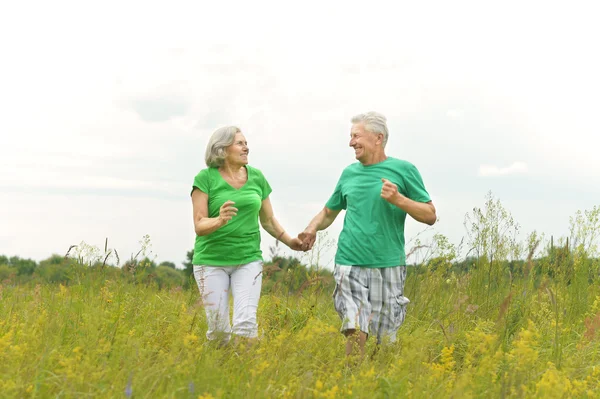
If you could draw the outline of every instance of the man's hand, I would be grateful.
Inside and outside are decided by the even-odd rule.
[[[302,242],[302,250],[305,251],[311,250],[316,240],[316,231],[312,229],[308,228],[305,229],[305,230],[298,235],[298,237]]]
[[[381,197],[390,203],[394,205],[398,205],[398,200],[404,197],[400,194],[396,185],[388,180],[382,177],[383,186],[381,192]]]
[[[413,218],[418,221],[432,226],[437,220],[436,211],[431,201],[424,203],[415,201],[401,194],[398,190],[397,186],[385,178],[382,178],[383,185],[381,192],[381,197],[393,205],[394,205],[403,210]]]

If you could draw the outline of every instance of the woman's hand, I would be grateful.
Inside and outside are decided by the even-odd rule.
[[[212,217],[208,217],[208,195],[195,187],[191,195],[193,204],[194,224],[195,231],[197,236],[205,236],[210,234],[222,227],[236,214],[237,209],[231,206],[234,202],[230,201],[225,202],[221,208],[218,216]]]
[[[302,240],[301,240],[297,237],[290,239],[289,245],[288,245],[290,249],[297,251],[306,251],[306,249],[304,248]]]
[[[228,200],[220,207],[219,218],[222,221],[223,225],[225,224],[235,216],[237,215],[238,208],[233,207],[234,202],[230,200]]]

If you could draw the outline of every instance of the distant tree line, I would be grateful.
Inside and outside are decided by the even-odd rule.
[[[135,283],[144,284],[155,284],[160,288],[185,287],[189,286],[184,271],[176,269],[176,265],[172,262],[166,261],[159,264],[147,258],[140,260],[128,260],[121,268],[110,264],[99,262],[92,264],[84,264],[78,259],[57,255],[53,255],[39,263],[33,260],[21,258],[17,256],[9,257],[0,255],[0,284],[22,284],[55,283],[67,284],[74,283],[83,278],[89,278],[93,275],[101,274],[103,277],[113,279],[123,278]]]
[[[413,266],[408,269],[409,273],[434,273],[445,278],[450,278],[475,272],[488,290],[515,278],[537,276],[548,276],[569,283],[576,269],[580,271],[577,276],[586,276],[591,281],[600,276],[600,206],[595,206],[591,210],[579,211],[570,219],[570,236],[556,240],[551,236],[549,241],[535,231],[529,234],[523,242],[519,240],[520,227],[512,216],[490,192],[483,207],[466,214],[464,225],[467,237],[458,245],[453,245],[444,235],[436,234],[426,243],[421,243],[418,236],[407,245],[407,261]],[[109,249],[106,242],[103,251],[84,243],[71,247],[65,256],[55,255],[39,262],[14,256],[10,257],[0,255],[0,285],[49,283],[74,284],[84,279],[91,279],[98,275],[103,279],[121,279],[136,284],[154,285],[161,289],[181,288],[186,289],[195,288],[196,284],[193,275],[193,250],[187,251],[181,270],[172,262],[166,261],[159,264],[146,255],[152,251],[149,236],[143,236],[139,253],[121,265],[116,250]],[[317,287],[329,289],[333,287],[333,277],[331,271],[318,266],[322,259],[323,252],[335,245],[324,232],[318,239],[305,264],[293,256],[279,256],[277,242],[270,248],[270,260],[264,263],[263,276],[263,290],[296,293]],[[461,255],[464,245],[467,250],[466,255]]]
[[[149,258],[138,260],[128,260],[120,267],[100,261],[90,264],[83,262],[79,259],[66,256],[54,255],[39,262],[15,256],[11,257],[0,255],[0,285],[33,285],[43,283],[70,285],[83,281],[81,280],[98,278],[105,279],[120,279],[135,284],[154,285],[161,289],[171,289],[179,287],[183,289],[195,289],[196,285],[193,275],[193,267],[192,262],[193,250],[187,252],[182,269],[177,268],[175,262],[165,261],[158,264]],[[317,282],[329,283],[333,281],[331,272],[327,270],[307,267],[294,257],[284,257],[276,256],[264,263],[263,280],[263,291],[268,292],[274,290],[293,292],[298,292],[306,289]]]

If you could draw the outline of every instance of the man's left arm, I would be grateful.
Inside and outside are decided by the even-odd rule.
[[[382,185],[381,197],[390,203],[405,211],[408,214],[414,219],[422,223],[433,225],[437,219],[435,207],[431,201],[425,203],[421,202],[415,201],[405,196],[398,191],[398,187],[393,183],[382,177],[383,187]]]

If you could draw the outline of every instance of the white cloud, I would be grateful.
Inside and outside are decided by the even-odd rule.
[[[506,167],[499,167],[495,165],[481,165],[479,168],[479,176],[487,177],[500,176],[516,175],[521,174],[526,174],[529,169],[527,164],[523,162],[513,162],[510,166]]]
[[[457,120],[462,120],[464,117],[464,110],[458,109],[450,109],[452,110],[448,110],[446,114],[450,119]]]
[[[469,1],[436,4],[439,12],[433,15],[427,3],[370,3],[371,14],[378,14],[378,30],[355,29],[356,7],[341,1],[296,4],[256,1],[237,4],[176,1],[162,6],[146,3],[107,1],[98,6],[61,1],[44,4],[34,16],[25,2],[12,2],[0,17],[0,40],[6,67],[0,75],[0,109],[4,112],[0,124],[0,196],[0,224],[12,233],[10,241],[0,239],[0,252],[41,258],[74,242],[118,236],[119,248],[147,233],[153,234],[155,248],[163,260],[180,260],[193,242],[188,184],[202,166],[207,137],[218,125],[238,124],[245,132],[251,147],[251,163],[262,169],[272,185],[277,215],[291,233],[303,228],[327,200],[343,167],[355,160],[348,146],[349,117],[369,109],[385,113],[390,125],[389,155],[410,160],[418,166],[444,221],[439,228],[458,241],[463,233],[460,208],[467,210],[488,191],[511,179],[473,179],[472,164],[480,165],[479,176],[508,176],[538,171],[541,178],[566,181],[578,187],[600,187],[599,124],[596,111],[600,106],[599,54],[592,51],[599,28],[592,12],[579,5],[565,7],[508,1],[497,7]],[[53,242],[39,238],[33,255],[29,230],[52,231]],[[103,233],[99,236],[84,222],[92,211]],[[457,189],[450,181],[471,188],[469,194]],[[106,203],[123,214],[112,218]],[[582,203],[582,196],[572,195],[574,205]],[[519,193],[535,199],[535,190]],[[44,210],[42,216],[31,213],[31,208]],[[69,225],[60,224],[63,216],[71,221]],[[62,216],[44,220],[44,214]],[[483,164],[493,158],[496,165]]]

